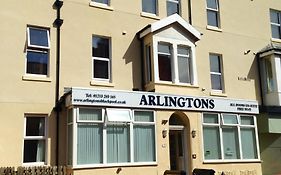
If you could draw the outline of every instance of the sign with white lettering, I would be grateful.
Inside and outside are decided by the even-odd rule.
[[[153,93],[149,92],[123,91],[118,91],[100,90],[92,89],[72,88],[71,95],[68,97],[72,98],[67,102],[67,106],[75,105],[96,106],[116,107],[137,108],[155,109],[178,110],[204,111],[221,112],[244,113],[255,114],[259,113],[257,101],[250,101],[233,99],[221,98],[206,97],[184,96],[167,94]]]

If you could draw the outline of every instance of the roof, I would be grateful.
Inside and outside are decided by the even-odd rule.
[[[201,33],[198,31],[186,21],[181,17],[177,14],[172,14],[174,15],[169,16],[158,21],[149,25],[144,28],[139,32],[138,33],[138,37],[141,38],[145,37],[147,34],[152,33],[161,29],[169,25],[176,23],[178,24],[185,29],[185,30],[193,35],[196,41],[200,40],[201,36]]]
[[[281,44],[271,42],[270,44],[269,44],[258,52],[258,55],[260,55],[264,54],[268,52],[277,53],[281,54]]]

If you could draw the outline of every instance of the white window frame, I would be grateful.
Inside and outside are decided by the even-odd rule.
[[[24,119],[24,133],[23,138],[22,155],[22,161],[23,165],[30,166],[37,166],[46,165],[47,163],[48,157],[47,153],[48,147],[48,130],[47,128],[48,124],[47,115],[31,114],[25,114]],[[43,162],[24,162],[24,141],[26,140],[44,140],[45,142],[45,151],[44,155],[45,157],[45,161]],[[38,118],[44,118],[44,124],[45,122],[44,129],[44,136],[26,136],[27,118],[33,118],[31,117]]]
[[[91,0],[91,3],[97,4],[105,6],[110,6],[111,0],[108,0],[108,3],[104,3],[98,2],[95,0]]]
[[[277,13],[278,15],[279,23],[275,23],[271,22],[271,18],[270,20],[270,24],[274,26],[277,26],[279,28],[279,32],[280,38],[275,38],[272,36],[272,32],[271,30],[271,35],[273,39],[277,39],[280,40],[281,38],[281,11],[270,9],[270,13],[273,11]]]
[[[260,160],[260,150],[259,145],[258,134],[256,116],[252,115],[244,114],[232,114],[230,115],[235,115],[237,120],[238,124],[224,124],[223,117],[223,115],[231,114],[229,113],[217,113],[205,112],[207,113],[202,113],[202,118],[201,116],[202,122],[202,135],[201,133],[202,141],[202,145],[203,155],[202,153],[203,162],[207,163],[226,162],[259,162]],[[219,129],[220,149],[221,155],[221,159],[205,159],[204,152],[205,154],[204,145],[204,137],[203,132],[204,126],[209,127],[215,127]],[[239,153],[240,158],[238,159],[226,159],[224,158],[224,154],[223,135],[222,128],[226,128],[229,127],[237,128]],[[254,128],[255,134],[255,140],[256,146],[257,158],[255,159],[243,159],[242,145],[241,136],[241,128]],[[218,123],[204,123],[204,114],[214,114],[218,116]],[[245,116],[252,117],[253,119],[254,124],[252,125],[243,125],[241,122],[241,116]]]
[[[185,85],[192,86],[196,86],[198,85],[197,74],[195,50],[195,44],[187,40],[184,41],[175,39],[159,37],[157,36],[153,36],[153,47],[154,75],[154,79],[156,83],[173,84],[187,86]],[[171,58],[171,65],[172,81],[166,81],[160,80],[159,76],[158,59],[158,44],[160,43],[166,43],[170,44],[172,49],[171,50],[172,53]],[[178,66],[177,50],[177,46],[185,46],[190,48],[191,49],[191,53],[190,58],[191,56],[190,65],[190,82],[192,83],[182,83],[179,81]]]
[[[219,28],[220,28],[221,24],[220,23],[220,13],[219,4],[219,0],[215,0],[216,2],[216,8],[215,9],[213,8],[209,8],[207,4],[207,1],[209,0],[206,0],[206,4],[207,18],[207,25],[212,27]],[[208,22],[208,11],[211,11],[216,13],[217,17],[217,22],[218,26],[209,25]]]
[[[26,56],[25,65],[25,75],[31,76],[30,75],[37,77],[49,77],[49,73],[50,73],[49,69],[50,65],[50,34],[49,29],[41,27],[39,27],[27,26],[27,35],[26,33],[27,41],[26,51],[25,58]],[[46,75],[44,74],[27,73],[27,64],[28,66],[27,60],[27,56],[28,52],[35,52],[47,54],[48,57],[47,68],[46,72],[47,71]],[[30,29],[43,30],[47,32],[47,40],[48,44],[47,48],[46,46],[35,45],[31,44],[30,37]]]
[[[44,28],[36,27],[28,26],[27,29],[27,46],[30,47],[39,48],[46,49],[50,49],[50,34],[48,29]],[[30,39],[30,35],[31,37],[30,33],[30,29],[33,29],[45,31],[47,32],[47,38],[48,46],[32,45]]]
[[[211,88],[213,92],[223,93],[225,92],[224,83],[223,68],[223,62],[222,55],[220,54],[213,53],[209,53],[210,70],[210,76],[211,84]],[[219,65],[218,65],[220,69],[221,72],[212,72],[211,69],[211,55],[216,56],[219,58]],[[219,75],[220,77],[221,89],[213,89],[212,86],[212,81],[211,76],[213,75]]]
[[[175,4],[178,4],[178,13],[176,14],[181,15],[181,0],[166,0],[166,4],[169,4],[167,3],[170,2]],[[167,17],[168,15],[168,11],[167,12]],[[168,5],[167,5],[167,9],[168,9]]]
[[[151,15],[155,16],[153,15],[157,16],[158,14],[158,0],[155,0],[155,13],[152,13],[143,11],[143,7],[142,8],[143,2],[143,0],[141,2],[141,7],[142,7],[141,11],[142,11],[141,13],[145,15]]]
[[[92,80],[97,81],[104,82],[108,82],[108,83],[112,82],[112,73],[111,75],[112,69],[112,49],[111,45],[112,45],[111,37],[102,36],[98,35],[92,35],[92,41],[94,37],[97,37],[107,39],[109,42],[109,54],[108,52],[109,58],[98,57],[94,57],[92,54]],[[108,66],[108,78],[95,78],[94,75],[94,60],[105,61],[107,62]]]
[[[69,109],[68,112],[73,112],[73,121],[68,123],[68,125],[73,125],[72,148],[72,165],[68,165],[73,167],[74,168],[80,168],[101,167],[123,166],[144,165],[156,165],[157,163],[157,132],[155,117],[155,111],[149,110],[126,109],[113,108],[83,107],[75,107]],[[102,124],[104,125],[103,130],[103,148],[102,146],[103,154],[103,163],[99,164],[88,164],[78,165],[77,162],[77,131],[78,125],[79,123],[90,124]],[[129,149],[130,158],[129,162],[121,163],[107,163],[107,150],[106,152],[107,146],[107,133],[106,126],[109,125],[125,125],[129,126],[129,130],[130,150]],[[134,147],[133,143],[134,139],[134,135],[133,128],[134,124],[141,125],[139,124],[146,125],[154,125],[154,132],[155,136],[154,140],[155,146],[154,144],[155,154],[155,161],[151,162],[134,162]],[[86,108],[102,110],[102,119],[101,121],[89,120],[79,120],[79,109],[81,108]],[[121,110],[130,112],[131,121],[107,121],[106,116],[106,110]],[[137,111],[152,112],[153,114],[153,122],[135,122],[134,119],[134,112]]]

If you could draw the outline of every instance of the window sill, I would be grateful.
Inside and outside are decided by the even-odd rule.
[[[212,96],[225,97],[227,97],[227,94],[220,91],[211,91],[210,94]]]
[[[237,160],[204,160],[203,163],[206,164],[222,164],[226,163],[224,164],[231,163],[261,163],[262,161],[257,159],[253,159],[245,160],[247,159],[243,160],[239,160],[235,159]]]
[[[209,30],[218,32],[222,32],[222,29],[214,26],[211,26],[207,25],[206,29]]]
[[[23,77],[22,75],[22,80],[27,81],[35,81],[46,82],[50,82],[53,80],[49,77],[43,76],[29,75],[24,75]]]
[[[111,6],[109,6],[105,4],[93,2],[90,2],[89,6],[98,8],[106,10],[112,11],[115,9]]]
[[[113,87],[116,85],[113,83],[109,82],[105,82],[93,80],[91,82],[90,80],[90,85],[93,86],[100,86],[109,87]]]
[[[153,84],[158,85],[167,85],[171,86],[184,87],[195,88],[199,88],[199,86],[190,84],[176,83],[174,83],[166,81],[159,81],[161,82],[156,82]]]
[[[148,13],[144,12],[141,12],[140,16],[153,19],[160,20],[160,17],[155,14]]]
[[[273,38],[271,38],[272,43],[273,42],[276,42],[281,43],[281,39]]]
[[[126,163],[106,164],[88,165],[90,164],[86,165],[79,165],[73,166],[72,165],[72,169],[77,170],[87,168],[87,169],[92,168],[96,168],[111,167],[130,167],[135,166],[133,167],[142,166],[157,166],[157,165],[156,161],[154,164],[154,162],[152,163]],[[71,169],[71,166],[69,166],[70,167]]]

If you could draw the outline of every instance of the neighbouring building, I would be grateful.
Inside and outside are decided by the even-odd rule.
[[[169,175],[190,174],[195,171],[214,170],[216,175],[276,175],[281,173],[281,95],[281,5],[280,0],[195,0],[52,0],[10,0],[1,2],[0,11],[0,36],[2,43],[0,47],[1,70],[0,107],[2,121],[0,125],[0,166],[25,166],[58,165],[67,166],[69,174],[77,175],[100,174]]]

